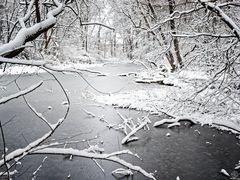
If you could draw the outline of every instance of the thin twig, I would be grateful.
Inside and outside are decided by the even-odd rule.
[[[0,126],[2,138],[3,144],[3,152],[4,166],[5,164],[7,174],[8,180],[10,180],[10,175],[9,170],[6,159],[6,145],[5,138],[3,130],[1,120],[0,122]],[[6,173],[1,174],[4,175]],[[1,175],[0,176],[1,178]]]
[[[51,125],[47,120],[44,116],[43,118],[43,115],[38,112],[37,111],[27,100],[25,96],[24,95],[22,96],[25,102],[32,112],[39,118],[52,130],[53,130],[52,126]],[[16,80],[15,83],[19,90],[21,90]]]

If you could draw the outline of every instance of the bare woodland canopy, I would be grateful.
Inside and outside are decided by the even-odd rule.
[[[220,107],[227,107],[231,103],[231,108],[227,109],[227,113],[239,114],[240,66],[240,50],[239,46],[240,34],[240,0],[1,0],[0,5],[0,61],[2,68],[7,64],[16,64],[36,66],[41,68],[47,72],[55,79],[66,98],[66,114],[54,124],[47,121],[32,107],[28,105],[31,110],[48,126],[49,132],[25,147],[9,153],[5,152],[0,162],[0,167],[6,166],[9,178],[9,169],[15,164],[14,159],[20,159],[29,154],[40,153],[45,154],[73,154],[77,156],[101,159],[117,162],[150,178],[155,179],[153,175],[138,167],[128,163],[115,156],[121,154],[133,154],[127,150],[110,154],[96,154],[89,150],[55,149],[41,143],[51,136],[67,117],[70,103],[67,92],[52,72],[72,72],[80,74],[77,70],[70,69],[66,70],[54,68],[46,57],[53,56],[55,61],[75,61],[75,57],[67,55],[71,49],[84,55],[95,54],[100,59],[111,57],[127,58],[133,61],[139,61],[150,67],[168,66],[172,73],[184,69],[204,71],[213,78],[199,90],[198,94],[209,88],[214,90],[209,99],[216,96],[221,97],[222,102],[217,102]],[[0,99],[0,104],[4,104],[10,100],[31,92],[42,85],[42,81],[32,86],[8,97]],[[204,104],[205,99],[197,104],[200,105]],[[147,118],[144,126],[149,122]],[[7,165],[12,162],[12,166]]]
[[[103,56],[109,54],[113,56],[124,54],[133,59],[138,59],[147,60],[155,64],[162,64],[165,60],[170,64],[172,71],[187,65],[197,63],[199,68],[224,64],[232,65],[238,56],[239,26],[239,2],[235,1],[177,0],[170,0],[166,1],[156,0],[133,0],[127,1],[123,0],[119,1],[113,0],[107,1],[103,0],[91,1],[86,0],[80,1],[69,0],[65,1],[53,0],[55,1],[43,1],[39,0],[25,1],[14,1],[6,0],[1,2],[1,26],[0,33],[2,46],[0,48],[0,54],[4,57],[14,57],[18,55],[24,56],[28,59],[35,56],[31,54],[52,53],[58,54],[61,59],[60,50],[64,50],[64,45],[71,43],[86,51],[94,51]]]

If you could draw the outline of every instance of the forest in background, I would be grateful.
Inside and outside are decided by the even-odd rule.
[[[5,0],[0,3],[0,61],[3,71],[13,64],[39,67],[48,72],[69,72],[79,73],[78,69],[60,69],[52,66],[53,64],[66,63],[80,63],[89,64],[109,62],[120,62],[125,59],[141,64],[150,72],[152,77],[158,76],[160,71],[160,76],[173,76],[178,80],[181,72],[191,72],[190,76],[199,75],[196,79],[188,82],[187,74],[181,76],[181,80],[187,82],[189,88],[174,90],[173,97],[167,104],[172,105],[166,109],[171,109],[176,113],[185,110],[190,114],[198,111],[202,114],[211,114],[212,116],[226,119],[235,125],[225,123],[221,124],[229,127],[239,133],[240,125],[239,117],[240,113],[240,52],[239,48],[240,32],[240,2],[236,0],[114,0],[51,0],[44,1],[40,0]],[[9,154],[5,152],[3,158],[0,162],[0,166],[5,166],[8,171],[7,163],[18,157],[22,157],[29,153],[52,153],[54,149],[40,150],[39,145],[52,135],[66,118],[67,114],[54,125],[40,117],[48,126],[50,130],[48,134],[33,142],[32,146]],[[0,105],[12,99],[26,94],[41,86],[42,81],[25,90],[1,100]],[[140,172],[148,177],[155,178],[141,169]],[[63,88],[67,100],[66,104],[70,104],[67,94]],[[128,168],[136,170],[136,168],[123,163]],[[153,78],[147,83],[152,83],[157,80]],[[83,154],[79,156],[92,156],[92,154]],[[100,159],[105,157],[97,155],[95,156]],[[72,151],[69,153],[78,154],[79,152]],[[66,151],[59,151],[60,155]],[[160,81],[165,85],[170,85],[164,82]],[[106,157],[112,159],[112,155]],[[173,105],[177,105],[174,110]]]
[[[200,108],[210,101],[225,109],[224,113],[231,114],[238,114],[240,105],[239,92],[240,87],[239,78],[240,65],[239,58],[239,41],[240,37],[239,20],[239,2],[233,0],[229,1],[219,0],[134,0],[127,1],[105,0],[90,1],[86,0],[78,1],[71,0],[63,1],[15,1],[7,0],[1,2],[1,25],[0,34],[1,38],[0,55],[7,58],[18,57],[29,60],[34,59],[46,61],[94,63],[103,61],[109,57],[115,62],[126,58],[132,61],[141,63],[148,68],[164,68],[171,72],[179,72],[183,70],[190,70],[207,74],[211,78],[206,82],[195,82],[195,88],[197,94],[206,93],[204,98],[194,104]]]

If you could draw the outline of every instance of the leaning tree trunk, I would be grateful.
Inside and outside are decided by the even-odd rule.
[[[171,70],[172,72],[176,70],[176,66],[174,61],[174,57],[170,49],[167,53],[166,51],[166,57],[168,62],[171,67]],[[151,0],[148,0],[148,6],[153,16],[155,21],[157,22],[157,15],[153,6],[151,2]],[[160,25],[158,29],[161,35],[163,42],[164,45],[167,45],[167,41],[165,36],[163,32],[162,33],[162,29]],[[158,40],[159,45],[161,46],[161,42]],[[155,33],[154,34],[157,36]]]

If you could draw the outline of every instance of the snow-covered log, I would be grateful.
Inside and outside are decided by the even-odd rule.
[[[116,175],[121,176],[121,178],[125,176],[131,176],[134,174],[128,169],[119,168],[115,170],[111,173],[115,176],[118,176]]]
[[[163,119],[159,121],[155,122],[153,126],[156,127],[166,124],[171,124],[167,126],[169,127],[167,128],[170,128],[174,126],[179,126],[179,122],[182,121],[188,121],[192,124],[197,124],[197,121],[192,118],[188,117],[175,117],[177,118],[167,119]]]

